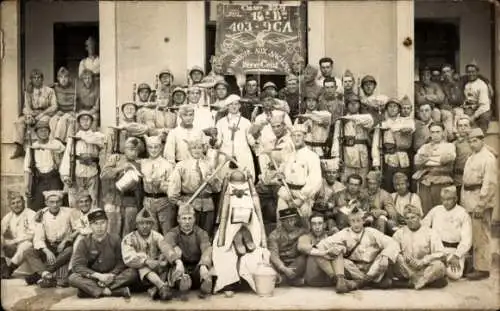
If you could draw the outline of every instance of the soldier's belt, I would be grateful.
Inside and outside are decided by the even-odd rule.
[[[368,145],[368,140],[364,139],[344,139],[344,145],[347,146],[352,146],[360,144],[364,145]]]
[[[305,186],[303,185],[296,185],[288,183],[287,184],[290,190],[300,190]]]
[[[75,158],[77,160],[82,164],[88,165],[94,163],[99,163],[99,159],[98,157],[94,157],[80,156],[76,155]]]
[[[464,169],[457,168],[452,171],[456,174],[461,174],[461,176],[464,172]]]
[[[305,141],[305,143],[307,146],[314,147],[321,147],[325,146],[325,142],[313,142]]]
[[[457,248],[459,244],[458,242],[454,243],[453,243],[442,241],[443,246],[449,248]]]
[[[212,196],[212,194],[210,193],[201,193],[196,197],[200,199],[211,198]],[[184,196],[190,197],[194,194],[192,193],[181,193],[182,196]]]
[[[145,197],[152,198],[160,198],[167,197],[167,194],[163,193],[151,193],[145,192],[144,195]]]
[[[463,188],[466,191],[471,191],[480,190],[482,186],[482,184],[465,185],[464,183]]]

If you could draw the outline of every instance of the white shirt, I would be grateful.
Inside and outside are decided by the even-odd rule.
[[[10,235],[9,240],[11,239],[17,241],[32,240],[34,232],[33,231],[35,226],[34,219],[36,213],[32,210],[28,208],[24,208],[24,210],[20,214],[16,214],[12,211],[8,213],[2,218],[1,225],[1,231],[2,239],[7,231],[10,231]]]
[[[64,145],[60,141],[53,139],[55,140],[50,140],[46,143],[34,142],[32,147],[41,147],[45,149],[40,149],[34,150],[35,162],[36,168],[42,173],[48,173],[57,168],[57,162],[54,157],[59,157],[65,150]],[[30,172],[30,163],[29,148],[26,155],[24,163],[24,168],[25,172]]]
[[[33,242],[35,249],[41,249],[47,246],[46,242],[59,242],[70,235],[72,231],[72,226],[71,221],[72,217],[71,213],[72,209],[67,207],[61,207],[59,213],[56,215],[54,215],[46,208],[42,210],[43,214],[40,222],[35,223],[35,230]]]
[[[80,61],[79,68],[79,76],[81,75],[84,69],[87,69],[91,71],[95,74],[99,74],[100,72],[100,63],[99,56],[97,56],[93,58],[87,57]]]

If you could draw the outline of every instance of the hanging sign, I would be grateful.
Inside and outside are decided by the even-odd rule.
[[[221,62],[225,73],[230,74],[234,73],[234,67],[247,73],[276,74],[288,74],[293,59],[299,56],[305,57],[306,50],[305,45],[305,12],[299,5],[263,4],[219,4],[217,10],[216,51],[217,60]]]

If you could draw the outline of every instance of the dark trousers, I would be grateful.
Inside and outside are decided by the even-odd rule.
[[[296,257],[292,262],[286,265],[286,266],[295,270],[295,275],[297,276],[293,279],[288,278],[286,275],[281,273],[280,275],[282,279],[282,283],[286,285],[294,285],[297,280],[303,277],[306,271],[307,265],[307,256],[303,255]]]
[[[396,192],[395,191],[393,183],[393,175],[398,172],[400,172],[404,174],[408,177],[408,180],[411,180],[411,171],[410,167],[406,168],[402,168],[389,166],[385,164],[384,164],[383,168],[383,172],[381,188],[390,193]]]
[[[72,273],[69,278],[69,282],[70,286],[78,289],[78,297],[83,298],[97,298],[101,296],[104,289],[104,287],[99,286],[97,281],[92,279],[87,278],[77,273]],[[136,269],[128,268],[116,275],[114,281],[107,287],[111,290],[113,290],[130,285],[138,281],[138,275]]]
[[[33,183],[32,197],[29,199],[28,204],[29,207],[36,212],[40,210],[45,207],[43,192],[53,190],[62,190],[64,186],[60,178],[60,176],[57,170],[54,170],[50,172],[43,174],[38,172],[35,177]]]
[[[72,246],[67,246],[61,253],[57,253],[57,245],[47,245],[49,250],[53,252],[56,257],[54,264],[50,265],[47,262],[45,254],[42,250],[38,249],[29,249],[25,251],[24,256],[25,260],[28,264],[34,273],[40,274],[44,271],[47,271],[53,273],[65,265],[69,264],[73,249]]]
[[[202,282],[199,269],[199,266],[195,264],[196,265],[185,264],[185,273],[188,274],[191,280],[191,289],[200,289],[201,284]],[[179,289],[180,280],[176,281],[174,287],[177,289]]]
[[[198,226],[207,232],[210,237],[214,237],[214,222],[215,220],[214,215],[214,211],[204,211],[206,212],[195,211],[196,217],[196,222],[197,226]]]

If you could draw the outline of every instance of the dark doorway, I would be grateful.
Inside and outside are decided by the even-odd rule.
[[[456,69],[460,68],[459,57],[459,49],[460,45],[459,34],[459,21],[452,19],[415,19],[415,60],[418,65],[417,70],[427,66],[434,70],[440,70],[443,64],[451,64]]]
[[[93,36],[98,42],[99,36],[99,28],[97,22],[76,22],[74,23],[54,23],[54,77],[57,77],[57,71],[61,66],[65,66],[70,71],[72,76],[76,76],[78,73],[79,62],[88,55],[85,49],[85,42],[89,36]],[[98,46],[96,51],[99,51]]]

